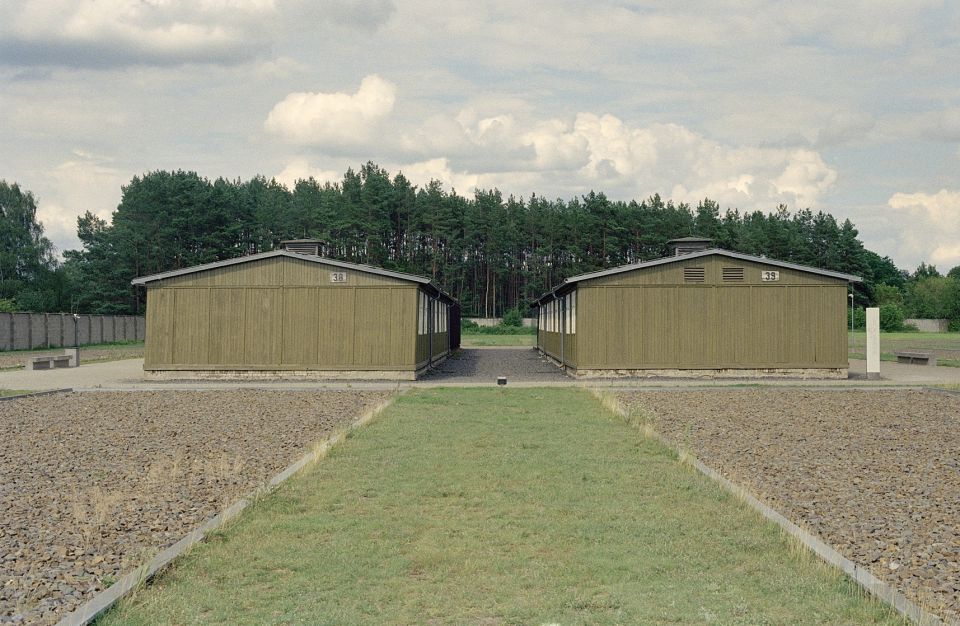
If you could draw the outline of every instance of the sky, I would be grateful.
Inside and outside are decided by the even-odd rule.
[[[76,218],[88,210],[109,220],[130,178],[157,170],[192,170],[207,178],[247,179],[258,174],[292,185],[298,178],[339,181],[346,169],[371,161],[422,186],[434,178],[461,194],[496,187],[507,195],[569,199],[596,189],[619,201],[654,195],[694,205],[706,197],[741,211],[812,208],[855,223],[866,246],[910,271],[923,261],[946,271],[960,262],[960,3],[948,0],[830,0],[593,1],[249,0],[20,0],[0,3],[0,178],[35,193],[46,234],[60,250],[77,248]]]

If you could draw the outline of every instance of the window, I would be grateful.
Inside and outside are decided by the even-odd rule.
[[[427,319],[426,302],[426,296],[423,292],[418,292],[419,307],[418,318],[418,334],[422,335],[426,334]]]
[[[570,317],[569,334],[576,334],[576,314],[577,294],[576,290],[570,294],[570,303],[569,307],[570,313]]]

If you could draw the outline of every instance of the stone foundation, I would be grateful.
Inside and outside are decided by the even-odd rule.
[[[848,368],[767,368],[745,369],[577,369],[569,368],[568,372],[577,378],[585,379],[598,378],[673,378],[696,379],[777,379],[791,378],[800,379],[848,379]]]
[[[409,370],[144,370],[145,380],[219,380],[223,381],[242,380],[314,380],[318,381],[341,380],[411,381],[416,379],[417,373]]]
[[[429,366],[415,370],[240,370],[159,370],[144,370],[144,379],[149,380],[211,380],[228,381],[261,380],[336,381],[351,380],[376,381],[414,381],[420,375],[443,362],[449,355],[443,355],[432,362]]]

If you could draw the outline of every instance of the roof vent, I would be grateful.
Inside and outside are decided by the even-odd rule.
[[[320,256],[320,247],[323,242],[319,240],[311,239],[299,239],[297,240],[289,240],[281,241],[280,245],[282,249],[298,254]]]
[[[705,282],[705,268],[701,267],[685,267],[683,270],[684,281],[690,283],[701,283]]]
[[[708,249],[712,243],[712,239],[708,238],[688,237],[683,238],[673,239],[666,242],[669,248],[672,256],[679,256]]]
[[[744,279],[744,267],[722,267],[722,277],[723,281],[732,282],[740,281],[741,283]]]

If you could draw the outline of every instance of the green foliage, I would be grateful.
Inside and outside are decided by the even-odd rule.
[[[494,335],[505,335],[532,334],[536,333],[536,327],[512,326],[507,326],[500,324],[494,326],[477,326],[467,329],[463,329],[463,334]]]
[[[913,278],[919,280],[930,278],[937,278],[942,277],[934,265],[928,265],[922,261],[913,275]]]
[[[861,330],[865,329],[866,325],[866,316],[864,307],[855,307],[852,312],[853,320],[853,328]],[[847,309],[847,327],[851,327],[851,312],[849,306]]]
[[[879,307],[879,318],[880,330],[886,332],[895,332],[903,330],[904,311],[898,304],[892,303],[885,303]]]
[[[903,295],[900,289],[894,286],[881,283],[874,286],[874,300],[877,306],[889,303],[900,305],[903,303]]]
[[[7,298],[0,298],[0,312],[14,312],[18,310],[16,303],[13,299]]]
[[[506,311],[504,314],[500,324],[505,327],[518,328],[522,326],[523,322],[523,316],[520,310],[516,308]]]
[[[0,180],[0,299],[16,300],[17,309],[44,311],[63,307],[66,294],[65,277],[58,267],[51,242],[43,234],[43,228],[36,218],[37,205],[35,197],[28,191],[22,191],[18,185]]]
[[[918,318],[953,319],[960,316],[957,303],[955,299],[958,281],[952,278],[927,276],[911,283],[908,296],[909,306],[912,316]]]
[[[460,321],[461,325],[461,331],[467,332],[475,330],[481,327],[475,322],[466,318],[462,317]]]

